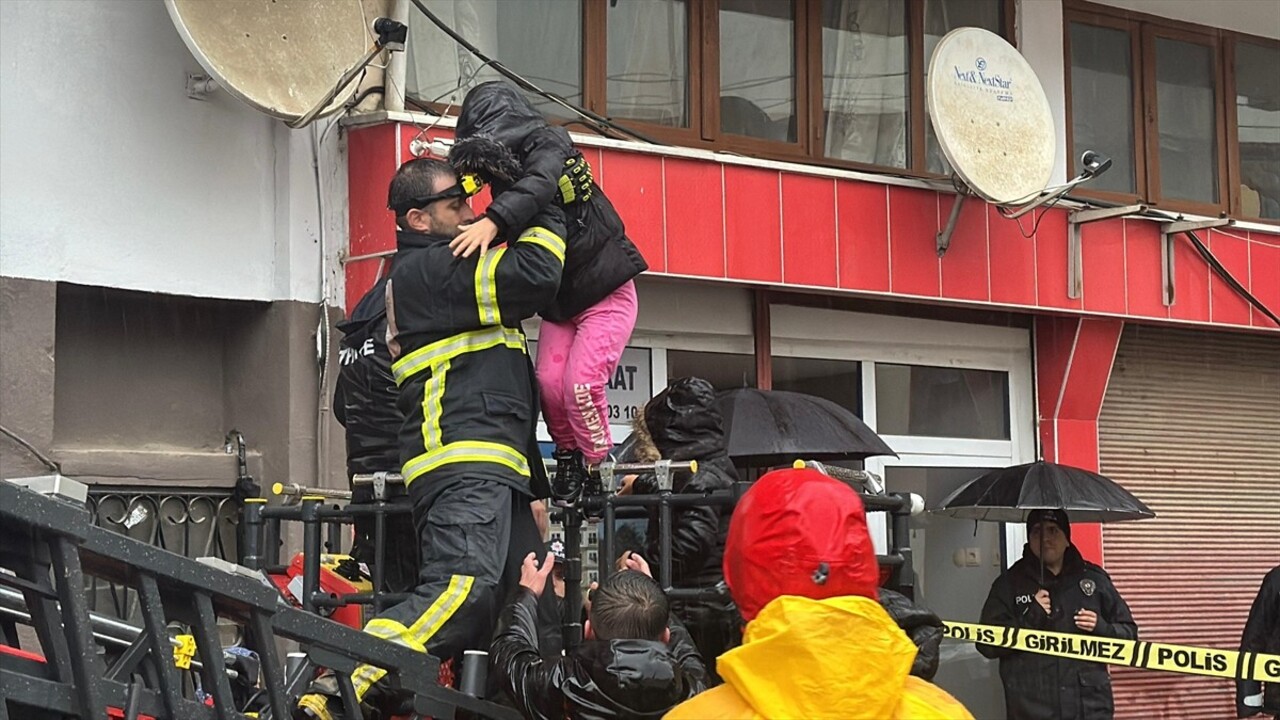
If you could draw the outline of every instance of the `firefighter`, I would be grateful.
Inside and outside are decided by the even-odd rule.
[[[400,258],[391,271],[386,290],[388,345],[399,390],[398,407],[404,418],[399,435],[400,464],[413,512],[421,557],[418,585],[409,599],[368,622],[364,631],[447,661],[460,658],[465,649],[487,647],[507,594],[517,586],[524,557],[542,546],[529,502],[551,493],[535,440],[537,392],[521,322],[555,299],[564,262],[563,215],[549,207],[528,226],[504,238],[505,246],[466,258],[454,257],[448,243],[474,216],[454,169],[439,160],[423,158],[403,164],[390,183],[389,206],[396,214]],[[386,671],[364,664],[351,675],[357,696],[370,710],[384,708],[393,696],[381,681]],[[339,716],[341,702],[329,688],[317,684],[298,701],[300,715],[326,720]]]
[[[348,318],[336,327],[343,333],[339,353],[340,367],[333,402],[334,415],[345,430],[349,483],[355,475],[399,471],[398,432],[403,419],[396,406],[398,392],[391,370],[391,359],[386,343],[385,278],[378,281],[358,302]],[[386,546],[383,553],[384,573],[383,592],[406,593],[415,585],[418,565],[416,533],[409,513],[389,514],[386,519]],[[357,515],[354,520],[354,540],[350,555],[372,570],[376,558],[373,515]],[[351,485],[352,504],[368,504],[374,500],[372,485]],[[387,500],[394,504],[408,505],[408,499],[402,484],[387,484]],[[391,259],[391,267],[396,265],[398,255]]]

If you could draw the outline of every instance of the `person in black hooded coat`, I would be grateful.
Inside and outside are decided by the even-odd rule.
[[[674,493],[707,493],[731,488],[738,478],[728,453],[721,415],[715,407],[715,390],[708,381],[698,378],[683,378],[677,380],[647,403],[643,411],[643,428],[658,457],[674,461],[697,460],[697,473],[682,471],[673,473],[672,488]],[[676,588],[710,589],[723,584],[722,558],[730,515],[719,507],[699,506],[674,509],[671,532],[672,582]],[[673,610],[685,624],[704,658],[714,658],[740,642],[741,620],[727,594],[723,600],[673,601]],[[647,556],[658,559],[660,542],[657,513],[652,512],[647,533]],[[629,491],[636,494],[657,494],[656,480],[652,474],[638,476]],[[709,669],[709,682],[719,684],[719,677]],[[646,455],[645,449],[637,447],[637,454]]]
[[[544,322],[540,331],[537,369],[544,419],[556,449],[555,497],[573,501],[587,481],[587,468],[603,461],[612,447],[605,390],[634,327],[638,307],[633,278],[648,268],[643,257],[627,236],[619,214],[593,180],[589,166],[563,127],[551,126],[517,88],[500,80],[477,85],[464,99],[449,160],[462,174],[475,174],[491,185],[492,201],[481,218],[466,227],[450,245],[456,255],[468,256],[477,249],[485,254],[490,243],[510,230],[522,228],[542,210],[555,204],[567,217],[562,281],[555,300],[539,312]]]

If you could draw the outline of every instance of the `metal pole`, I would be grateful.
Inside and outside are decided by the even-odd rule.
[[[269,568],[279,567],[280,563],[281,537],[281,522],[279,517],[267,517],[264,521],[264,554],[265,566]]]
[[[670,502],[670,490],[661,492],[660,498],[658,531],[659,529],[659,583],[664,590],[669,590],[673,588],[672,575],[672,551],[671,542],[672,508]]]
[[[582,602],[581,530],[582,514],[576,506],[571,505],[564,508],[565,558],[565,591],[566,613],[563,626],[563,644],[566,655],[570,653],[580,645],[582,638],[582,626],[581,622]]]
[[[330,553],[342,553],[342,529],[344,525],[340,520],[330,520],[323,524],[327,529],[328,540],[327,544]]]
[[[381,597],[384,589],[386,554],[386,502],[380,499],[375,501],[375,506],[378,510],[374,515],[374,559],[375,563],[372,569],[372,579],[374,599],[373,608],[373,615],[379,614],[383,608],[384,604]]]
[[[304,611],[315,612],[314,598],[319,588],[319,569],[321,550],[321,543],[319,519],[319,508],[324,499],[316,496],[305,496],[301,502],[301,511],[304,534],[303,545],[303,591],[301,599]]]
[[[262,509],[267,500],[263,498],[247,498],[244,502],[242,513],[242,520],[244,527],[242,546],[239,553],[241,560],[240,564],[254,570],[260,570],[263,565],[263,524]]]
[[[599,538],[600,545],[599,560],[599,580],[602,584],[613,572],[617,554],[614,542],[614,535],[616,531],[616,510],[613,503],[614,497],[609,497],[605,499],[603,515]]]

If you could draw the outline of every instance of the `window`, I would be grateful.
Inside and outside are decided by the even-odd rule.
[[[442,20],[485,52],[540,86],[641,133],[672,144],[750,153],[755,156],[844,166],[885,167],[916,174],[939,174],[949,172],[925,115],[924,74],[930,52],[946,31],[971,24],[1011,37],[1013,0],[440,0],[424,0]],[[406,92],[407,101],[437,111],[455,111],[471,86],[500,76],[456,44],[418,12],[412,12],[407,53]],[[550,117],[569,121],[563,108],[539,98],[534,103]]]
[[[667,376],[670,381],[687,377],[697,377],[707,380],[718,391],[756,386],[756,369],[754,356],[750,354],[667,350]]]
[[[774,0],[721,0],[719,14],[720,130],[725,133],[786,142],[796,142],[795,25],[793,4]]]
[[[1153,41],[1155,58],[1156,148],[1160,198],[1210,204],[1219,204],[1218,140],[1219,134],[1216,119],[1214,52],[1212,46],[1168,37],[1155,36]]]
[[[861,410],[860,364],[855,361],[776,356],[771,359],[772,367],[772,389],[804,393],[829,400],[860,416]]]
[[[997,371],[877,363],[876,368],[876,385],[879,431],[885,434],[1003,440],[1010,440],[1008,373]]]
[[[1236,116],[1240,205],[1240,215],[1280,221],[1280,72],[1280,47],[1241,41],[1235,45],[1234,73],[1236,84],[1234,92]]]
[[[824,152],[827,157],[867,164],[905,168],[910,165],[910,85],[908,71],[910,61],[905,0],[827,0],[823,3],[822,24],[823,102],[825,130]]]
[[[607,70],[606,87],[608,112],[617,116],[668,127],[688,127],[690,122],[688,76],[688,9],[684,0],[628,0],[620,3],[609,3],[607,10]]]
[[[1125,194],[1136,194],[1138,186],[1135,163],[1136,151],[1134,124],[1134,94],[1132,48],[1129,33],[1120,29],[1073,22],[1069,24],[1071,76],[1072,133],[1076,147],[1093,149],[1114,159],[1112,168],[1090,183],[1089,188]],[[1081,171],[1079,153],[1074,153],[1075,175]]]
[[[1070,114],[1068,151],[1079,172],[1081,152],[1092,149],[1112,157],[1113,169],[1080,190],[1108,200],[1133,202],[1139,200],[1175,210],[1214,215],[1224,212],[1249,218],[1280,219],[1280,74],[1280,43],[1213,28],[1193,26],[1103,6],[1074,1],[1065,12]]]
[[[514,69],[542,89],[560,95],[577,105],[583,104],[582,77],[582,0],[424,0],[427,7],[445,23],[471,42],[487,55]],[[467,90],[477,84],[502,77],[453,41],[421,13],[414,10],[409,17],[409,36],[413,39],[406,47],[406,98],[419,106],[441,104],[459,107]],[[560,106],[534,94],[529,97],[541,112],[552,117],[567,117],[566,111]]]

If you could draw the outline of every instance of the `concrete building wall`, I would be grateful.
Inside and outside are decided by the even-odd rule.
[[[91,3],[12,0],[0,4],[0,177],[0,275],[183,295],[258,300],[288,299],[318,302],[321,294],[320,231],[312,156],[313,130],[290,130],[220,91],[201,101],[186,97],[185,74],[203,72],[180,39],[161,1],[106,0]],[[345,173],[337,129],[327,135],[320,165],[326,208],[332,227],[324,245],[337,249],[345,222]]]
[[[235,457],[223,451],[224,436],[234,427],[244,433],[250,449],[250,471],[263,483],[343,484],[341,431],[328,413],[336,359],[321,370],[321,357],[332,358],[343,280],[338,249],[346,246],[347,186],[345,132],[323,119],[315,127],[294,131],[217,90],[202,101],[186,97],[186,74],[203,72],[180,38],[160,0],[106,0],[91,3],[12,0],[0,3],[0,413],[0,424],[47,454],[76,479],[120,485],[227,486],[235,482]],[[9,438],[0,436],[0,477],[46,473],[40,462]],[[371,19],[381,0],[369,1]]]

